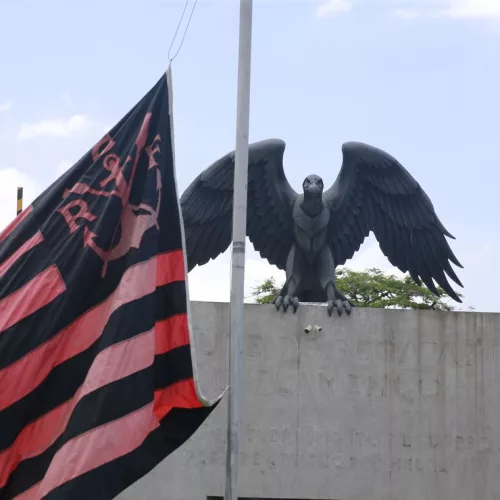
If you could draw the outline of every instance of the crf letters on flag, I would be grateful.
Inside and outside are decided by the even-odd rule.
[[[194,433],[216,405],[199,395],[193,374],[187,303],[184,250],[173,158],[169,79],[164,75],[131,111],[77,163],[28,207],[0,235],[0,500],[111,499],[148,472]]]

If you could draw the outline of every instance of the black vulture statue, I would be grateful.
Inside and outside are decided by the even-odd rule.
[[[433,293],[438,294],[435,282],[454,300],[460,302],[445,274],[458,284],[463,286],[449,262],[462,267],[450,248],[446,237],[453,238],[440,221],[429,198],[419,184],[397,160],[382,150],[362,143],[350,142],[342,146],[343,162],[336,181],[325,191],[323,181],[318,175],[309,175],[304,179],[302,195],[294,191],[286,179],[283,164],[285,142],[276,138],[251,144],[249,148],[247,235],[257,251],[271,264],[286,272],[286,281],[274,304],[286,311],[290,305],[295,313],[300,302],[326,302],[329,316],[335,308],[340,316],[344,310],[350,315],[352,305],[335,285],[335,268],[352,258],[370,232],[374,233],[382,251],[392,264],[403,272],[408,272],[417,284],[424,283]],[[198,176],[181,196],[181,207],[184,221],[189,272],[197,265],[203,265],[228,249],[232,240],[232,217],[234,162],[234,150],[217,161]]]

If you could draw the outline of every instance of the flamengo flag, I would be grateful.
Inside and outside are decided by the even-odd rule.
[[[37,500],[109,500],[148,472],[193,434],[215,406],[198,394],[193,369],[187,301],[182,223],[175,181],[169,92],[170,80],[167,73],[97,145],[28,207],[0,236],[0,499]]]

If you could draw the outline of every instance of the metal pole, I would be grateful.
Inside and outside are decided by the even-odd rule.
[[[239,52],[238,67],[237,112],[234,185],[233,216],[230,312],[229,353],[229,385],[225,496],[225,500],[238,500],[237,482],[238,476],[238,463],[240,428],[240,406],[242,387],[242,382],[244,331],[244,286],[247,197],[250,96],[252,14],[252,0],[240,0]]]

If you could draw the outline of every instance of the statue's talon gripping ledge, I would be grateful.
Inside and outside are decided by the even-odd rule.
[[[283,296],[279,295],[274,301],[274,305],[275,305],[277,310],[279,311],[282,306],[284,312],[286,312],[289,306],[292,305],[293,307],[293,312],[294,314],[297,310],[299,306],[299,299],[296,297],[292,297],[288,295]]]
[[[345,311],[349,317],[351,315],[353,305],[347,300],[335,299],[337,300],[329,300],[327,303],[327,307],[328,315],[331,316],[335,308],[337,310],[338,316],[342,316],[343,312]]]
[[[327,307],[328,315],[331,316],[335,308],[340,318],[345,310],[348,316],[350,316],[353,307],[355,307],[345,296],[344,294],[337,289],[331,280],[327,285],[326,289],[327,299]]]

